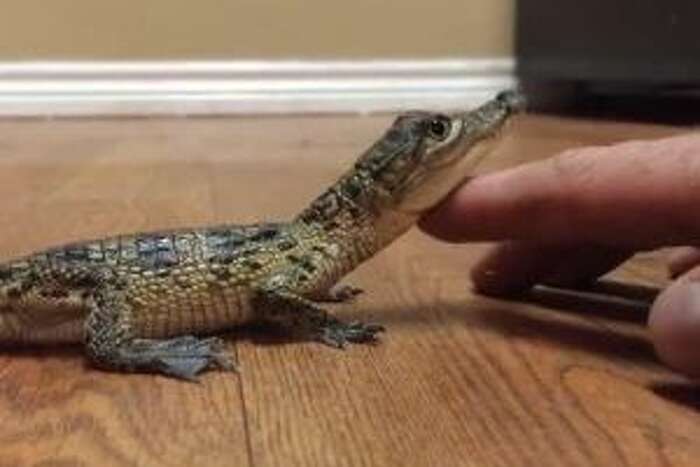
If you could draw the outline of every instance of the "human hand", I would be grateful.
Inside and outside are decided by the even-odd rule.
[[[506,295],[527,289],[538,283],[570,285],[594,279],[619,265],[637,251],[667,246],[680,246],[669,260],[669,272],[676,280],[660,294],[653,304],[649,318],[650,333],[658,354],[670,366],[691,376],[700,377],[700,227],[700,133],[651,141],[633,141],[606,147],[591,147],[569,150],[553,158],[476,178],[461,187],[420,222],[421,228],[435,237],[452,242],[475,241],[501,241],[471,272],[477,291],[492,295]]]

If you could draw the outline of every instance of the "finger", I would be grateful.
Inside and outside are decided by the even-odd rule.
[[[671,367],[693,377],[700,377],[700,347],[698,343],[700,339],[700,266],[689,271],[670,286],[658,297],[652,308],[649,318],[650,333],[657,353],[661,359]]]
[[[700,134],[653,141],[636,141],[611,146],[571,150],[551,159],[476,178],[465,184],[422,220],[420,224],[425,231],[448,241],[468,241],[514,239],[535,240],[551,243],[574,243],[603,244],[627,247],[653,247],[665,244],[691,243],[700,236],[700,216],[696,215],[700,207]]]
[[[700,264],[700,248],[688,246],[686,247],[680,247],[673,250],[670,254],[668,260],[668,267],[669,273],[672,278],[675,278],[685,273],[694,267]]]
[[[531,242],[505,242],[497,246],[472,269],[472,280],[477,291],[489,295],[500,296],[517,294],[529,289],[537,283],[569,287],[592,281],[624,262],[630,255],[629,251],[602,246],[578,245],[554,245]]]

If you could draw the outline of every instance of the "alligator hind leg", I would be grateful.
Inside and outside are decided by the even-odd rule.
[[[137,338],[130,324],[132,310],[123,292],[111,286],[103,286],[95,290],[89,316],[86,321],[85,338],[87,352],[96,365],[107,369],[125,371],[158,373],[183,379],[194,380],[199,373],[211,367],[217,367],[228,370],[235,370],[235,366],[229,355],[223,351],[223,342],[217,338],[199,338],[187,335],[162,340]]]
[[[162,340],[150,339],[134,339],[126,346],[122,346],[117,352],[119,359],[133,371],[139,371],[156,372],[188,380],[195,380],[197,375],[202,371],[212,366],[216,366],[223,369],[235,370],[235,366],[223,349],[223,341],[216,337],[200,339],[194,336],[186,335]]]

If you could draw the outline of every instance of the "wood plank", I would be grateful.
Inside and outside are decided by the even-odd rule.
[[[60,464],[65,465],[454,465],[475,466],[692,465],[699,456],[700,417],[695,389],[656,361],[643,328],[645,288],[620,287],[630,300],[600,295],[573,296],[541,289],[527,302],[510,302],[472,295],[467,278],[469,269],[486,245],[444,245],[413,231],[347,280],[368,290],[355,304],[337,307],[343,317],[382,321],[389,330],[378,345],[337,351],[314,344],[294,342],[263,328],[234,332],[229,338],[242,366],[242,375],[208,374],[200,384],[188,384],[147,375],[114,375],[86,368],[78,349],[1,353],[0,360],[0,465]],[[337,117],[75,121],[0,121],[0,257],[5,258],[51,244],[120,232],[232,221],[287,218],[324,187],[390,122],[389,116],[359,118]],[[532,116],[521,119],[494,158],[483,166],[486,171],[549,156],[569,147],[672,134],[680,129],[651,125]],[[665,283],[658,253],[642,255],[613,277],[626,282],[656,287]]]
[[[214,374],[195,385],[147,375],[115,375],[87,368],[79,349],[56,352],[48,348],[39,352],[0,353],[0,465],[147,465],[152,466],[249,464],[240,382],[236,375]],[[0,226],[0,254],[5,257],[52,244],[120,232],[206,222],[212,218],[211,196],[207,181],[209,166],[196,156],[197,144],[186,133],[178,134],[178,128],[161,127],[158,122],[75,122],[0,122]]]

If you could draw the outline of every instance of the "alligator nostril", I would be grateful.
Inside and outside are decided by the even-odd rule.
[[[496,97],[496,100],[506,105],[511,111],[516,112],[524,110],[526,105],[526,99],[524,95],[520,92],[516,90],[508,90],[500,92]]]

